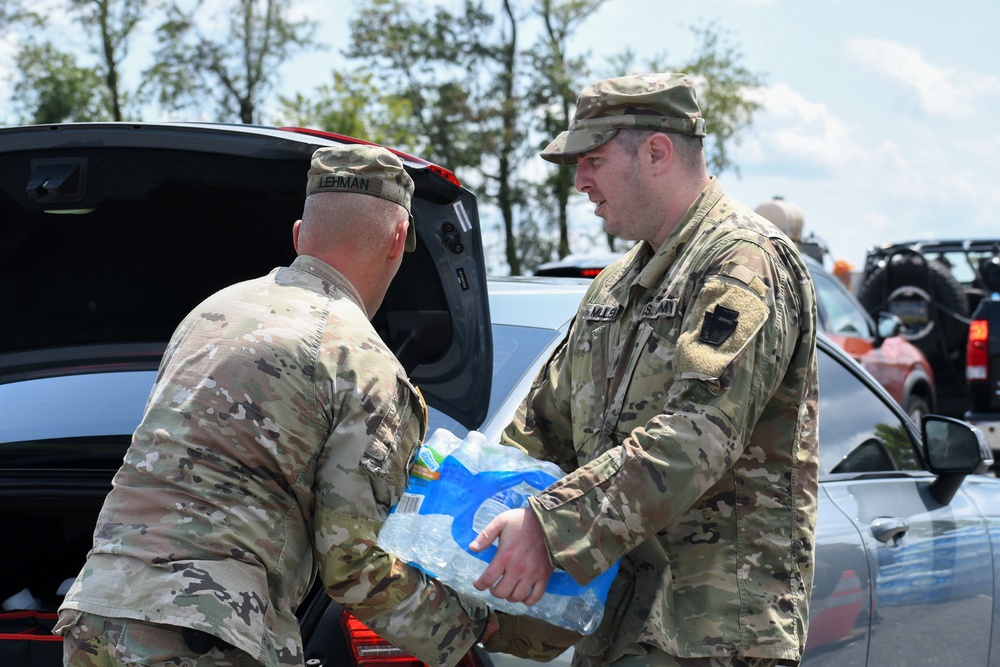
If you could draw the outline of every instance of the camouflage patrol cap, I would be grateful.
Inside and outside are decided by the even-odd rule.
[[[621,128],[646,128],[705,137],[705,120],[702,116],[692,79],[687,75],[679,73],[652,73],[654,74],[630,75],[601,81],[587,86],[578,97],[576,113],[567,131],[563,132],[541,152],[542,159],[559,164],[575,164],[579,155],[595,149],[612,139]]]
[[[411,199],[415,189],[413,181],[405,169],[401,160],[385,148],[371,145],[343,145],[319,148],[313,154],[307,182],[307,196],[324,192],[351,192],[371,195],[397,203],[409,213],[409,222],[405,250],[412,251],[416,246],[415,231],[411,209]]]

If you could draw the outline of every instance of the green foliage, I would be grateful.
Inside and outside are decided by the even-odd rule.
[[[84,28],[91,30],[92,52],[100,58],[103,83],[107,90],[107,98],[113,120],[124,120],[124,104],[129,96],[122,90],[120,81],[119,68],[127,53],[129,39],[141,19],[148,0],[69,0],[70,7],[77,15]]]
[[[372,73],[356,70],[348,73],[332,72],[333,84],[323,84],[307,97],[300,93],[292,97],[280,97],[281,108],[279,113],[285,124],[315,128],[391,146],[409,152],[418,152],[418,133],[410,100],[382,92]]]
[[[492,49],[480,39],[491,31],[494,19],[478,2],[464,2],[462,12],[454,13],[444,6],[435,6],[431,12],[424,6],[399,0],[368,0],[361,3],[350,24],[351,42],[345,54],[374,73],[379,88],[395,98],[408,100],[418,132],[418,151],[424,158],[446,165],[455,170],[478,165],[492,137],[482,132],[481,121],[489,115],[487,109],[497,101],[488,97],[483,83],[489,76],[484,70],[490,66]]]
[[[349,56],[376,73],[378,84],[394,98],[408,100],[415,120],[416,153],[458,172],[464,178],[474,182],[483,203],[496,205],[502,217],[507,241],[505,253],[512,273],[519,273],[519,255],[513,246],[516,211],[525,204],[524,182],[518,177],[518,168],[526,159],[525,138],[530,130],[529,110],[524,103],[524,81],[518,72],[522,62],[517,43],[519,19],[510,0],[501,0],[499,12],[489,12],[481,1],[464,0],[455,11],[445,6],[428,7],[396,0],[368,0],[361,5],[352,23]]]
[[[739,176],[738,166],[731,159],[731,148],[739,144],[741,134],[751,125],[754,114],[760,109],[761,103],[749,93],[763,84],[762,77],[742,66],[743,57],[736,47],[735,42],[717,23],[712,22],[702,26],[692,26],[691,30],[700,42],[692,59],[677,64],[673,71],[683,71],[694,77],[703,115],[706,119],[708,134],[705,144],[709,172],[717,175],[730,169]],[[655,57],[650,63],[652,71],[670,71],[672,67],[664,66]]]
[[[44,17],[29,9],[19,0],[0,0],[0,36],[14,32],[15,28],[24,28],[28,30],[33,30],[42,27],[45,23]]]
[[[28,43],[23,46],[16,58],[16,66],[20,75],[14,86],[13,107],[20,123],[44,124],[63,122],[79,122],[109,120],[110,116],[105,92],[99,72],[94,68],[81,67],[74,56],[58,51],[51,43],[37,44]]]
[[[155,54],[155,64],[145,72],[145,78],[162,106],[171,111],[188,110],[203,111],[205,103],[214,104],[214,118],[224,121],[237,120],[248,124],[260,121],[259,105],[274,84],[278,69],[293,54],[312,46],[315,23],[308,19],[293,21],[288,17],[290,0],[233,0],[217,14],[210,14],[197,4],[189,9],[176,0],[166,6],[164,19],[157,29],[159,47]],[[210,27],[225,26],[221,33]]]

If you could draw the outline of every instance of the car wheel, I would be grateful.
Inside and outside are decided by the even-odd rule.
[[[906,400],[904,409],[914,422],[919,426],[924,415],[930,414],[930,408],[924,399],[920,396],[914,395],[910,395]]]
[[[949,358],[951,351],[964,346],[967,333],[968,303],[964,289],[945,264],[937,260],[929,260],[920,255],[896,255],[887,263],[876,268],[866,279],[858,292],[858,299],[873,317],[877,318],[879,312],[887,311],[899,317],[903,325],[900,334],[919,348],[929,358]]]

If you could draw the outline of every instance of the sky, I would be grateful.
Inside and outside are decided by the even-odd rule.
[[[778,195],[803,212],[803,236],[815,235],[830,249],[830,257],[862,266],[868,245],[931,238],[1000,237],[1000,38],[1000,4],[994,0],[960,0],[950,3],[909,0],[709,0],[682,3],[668,0],[610,0],[581,27],[569,50],[599,59],[631,46],[640,59],[664,52],[680,61],[694,54],[690,26],[714,22],[744,57],[744,65],[765,82],[757,92],[764,106],[732,154],[740,175],[728,170],[718,175],[724,190],[752,209]],[[329,39],[346,44],[346,20],[334,10],[323,20]],[[588,203],[574,208],[574,223],[591,229],[598,224]]]
[[[869,245],[910,240],[1000,236],[1000,126],[997,122],[1000,108],[1000,3],[995,0],[957,0],[953,3],[906,0],[705,0],[683,3],[666,0],[610,0],[581,26],[569,45],[570,55],[588,55],[597,69],[602,59],[631,47],[640,61],[665,52],[671,60],[684,61],[694,54],[691,26],[713,23],[743,58],[744,66],[759,75],[764,85],[754,92],[764,105],[731,154],[739,169],[718,174],[722,188],[751,209],[777,195],[801,209],[804,219],[803,236],[815,235],[830,251],[830,259],[845,259],[860,268]],[[338,54],[348,45],[348,20],[354,15],[352,3],[332,0],[321,3],[300,3],[295,10],[319,22],[322,39],[330,48],[297,56],[282,71],[282,93],[307,92],[331,80],[331,71],[347,62]],[[601,227],[583,198],[572,209],[573,251],[584,251]],[[501,253],[498,241],[487,241],[487,254]],[[539,159],[524,167],[541,169],[545,164]]]

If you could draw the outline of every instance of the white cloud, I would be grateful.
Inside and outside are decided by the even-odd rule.
[[[740,164],[748,166],[773,167],[780,164],[791,170],[824,173],[841,167],[853,160],[859,150],[849,126],[832,114],[826,104],[810,101],[783,83],[758,89],[751,94],[762,103],[762,110],[754,125],[754,136],[747,139],[738,151]]]
[[[846,122],[826,103],[813,100],[783,83],[754,91],[764,106],[754,122],[753,133],[735,153],[744,178],[725,177],[726,188],[750,206],[778,193],[802,208],[806,221],[805,234],[816,233],[835,254],[859,265],[869,244],[923,237],[944,237],[957,234],[986,235],[986,217],[975,209],[997,210],[1000,193],[992,194],[991,170],[982,168],[1000,148],[1000,136],[984,135],[945,137],[938,119],[901,119],[890,128],[879,124]],[[975,201],[984,205],[970,207],[963,203]]]
[[[886,40],[869,38],[857,38],[849,41],[846,48],[848,56],[857,62],[894,81],[902,88],[912,94],[925,112],[937,116],[968,116],[970,111],[982,97],[1000,96],[1000,77],[951,68],[939,67],[929,63],[918,49]]]

